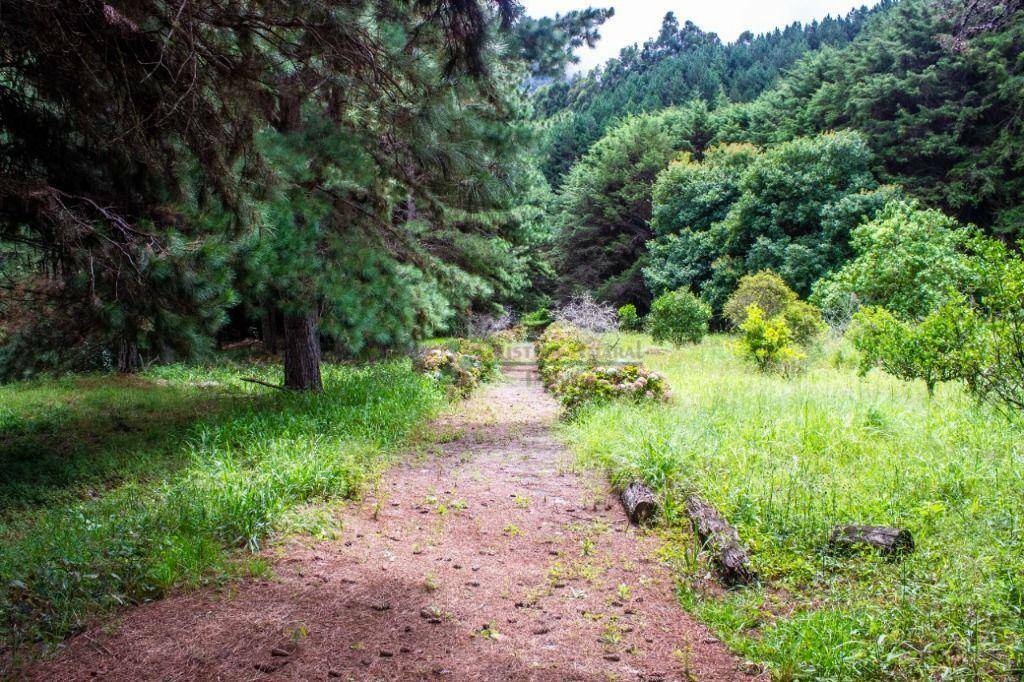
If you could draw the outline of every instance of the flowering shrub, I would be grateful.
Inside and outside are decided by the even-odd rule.
[[[517,325],[494,333],[487,337],[487,341],[500,352],[507,346],[525,341],[527,337],[527,331],[525,327],[521,325]]]
[[[425,349],[414,361],[415,369],[440,382],[452,385],[461,395],[467,395],[482,382],[495,378],[500,372],[500,360],[494,348],[487,343],[462,339],[442,346]]]
[[[622,366],[596,367],[596,340],[581,330],[561,323],[555,323],[537,341],[538,364],[542,380],[550,391],[559,397],[570,414],[585,402],[609,400],[619,398],[635,400],[667,400],[670,395],[667,383],[661,375],[634,364]]]
[[[741,336],[738,346],[742,355],[754,361],[761,371],[785,370],[802,357],[793,344],[793,334],[784,317],[780,315],[768,318],[763,310],[756,304],[751,304],[746,311],[746,319],[740,326]]]
[[[548,327],[536,342],[539,373],[543,382],[548,389],[557,393],[559,383],[572,371],[593,367],[596,344],[594,339],[586,335],[583,331],[562,323],[555,323]]]
[[[467,357],[474,368],[474,373],[479,381],[489,381],[500,375],[501,363],[498,351],[489,342],[462,339],[457,342],[456,352]]]
[[[439,382],[450,384],[464,394],[470,393],[479,381],[473,371],[473,362],[467,357],[443,347],[433,347],[423,351],[416,357],[413,368]]]
[[[667,383],[662,375],[634,364],[622,366],[593,368],[571,374],[561,383],[559,390],[561,401],[571,413],[585,402],[618,399],[627,399],[636,401],[649,400],[665,401],[671,396]]]

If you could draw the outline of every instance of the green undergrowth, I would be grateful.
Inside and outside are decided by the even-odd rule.
[[[757,373],[737,358],[732,339],[719,336],[694,347],[648,354],[644,361],[667,377],[676,395],[670,404],[619,402],[587,408],[561,429],[585,465],[599,467],[619,483],[639,477],[653,486],[662,500],[665,532],[674,538],[667,551],[679,570],[681,602],[714,628],[735,651],[767,667],[776,679],[1019,679],[1024,656],[1024,427],[973,402],[956,385],[943,385],[931,400],[923,383],[904,383],[876,372],[859,379],[851,351],[837,341],[810,354],[805,371],[791,378]],[[726,514],[750,548],[762,582],[758,587],[725,592],[705,580],[709,570],[693,542],[680,504],[690,491],[699,491]],[[827,551],[828,531],[839,523],[885,524],[911,530],[917,549],[901,562],[870,555],[839,557]]]
[[[92,376],[0,386],[0,463],[5,473],[0,490],[0,616],[0,664],[33,644],[57,642],[92,618],[125,604],[156,598],[172,588],[220,580],[240,571],[264,570],[252,553],[303,505],[322,500],[353,497],[377,474],[417,425],[443,405],[445,391],[435,383],[413,372],[408,360],[357,367],[325,365],[323,394],[296,394],[240,383],[242,376],[281,382],[277,367],[243,364],[162,367],[135,378]]]

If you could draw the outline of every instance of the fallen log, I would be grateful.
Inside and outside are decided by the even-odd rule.
[[[841,525],[832,529],[829,538],[829,547],[839,551],[854,551],[867,548],[877,550],[885,554],[895,555],[908,553],[914,550],[914,543],[911,534],[908,530],[881,526],[849,525]]]
[[[656,499],[651,489],[639,482],[632,482],[622,492],[620,496],[630,522],[637,524],[644,523],[652,517],[657,505]]]
[[[716,508],[699,497],[691,494],[686,500],[685,507],[698,539],[712,555],[713,562],[724,582],[731,586],[749,584],[755,580],[756,576],[750,566],[747,550],[741,543],[737,532],[720,513]]]
[[[285,387],[280,385],[274,384],[255,378],[242,378],[241,381],[279,390],[285,391],[289,390]]]

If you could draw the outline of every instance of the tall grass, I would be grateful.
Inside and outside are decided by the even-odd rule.
[[[362,367],[325,366],[325,392],[314,396],[247,388],[238,382],[239,377],[256,375],[275,380],[272,369],[245,366],[165,367],[133,381],[96,377],[0,387],[3,408],[0,462],[17,462],[18,479],[0,483],[4,512],[0,519],[0,639],[11,652],[33,642],[55,641],[76,629],[93,616],[123,604],[157,597],[172,587],[223,577],[237,566],[237,550],[257,550],[288,509],[313,500],[354,496],[416,425],[443,402],[438,386],[411,371],[407,361]],[[30,450],[41,445],[52,449],[37,452],[48,471],[34,476]]]
[[[956,386],[943,386],[931,401],[923,385],[904,383],[878,373],[859,379],[843,346],[815,353],[805,374],[790,378],[759,374],[736,358],[728,340],[718,336],[701,345],[645,358],[653,368],[666,374],[676,397],[670,406],[615,404],[590,409],[564,427],[564,433],[586,464],[604,468],[616,480],[642,477],[661,493],[667,525],[676,530],[682,601],[744,655],[767,665],[778,679],[943,679],[1016,678],[1024,663],[1024,428],[971,402]],[[698,490],[724,511],[749,545],[765,583],[759,588],[727,593],[706,588],[680,506],[686,491]],[[878,557],[835,557],[826,550],[828,530],[837,523],[892,524],[911,529],[918,549],[903,561],[891,562]]]

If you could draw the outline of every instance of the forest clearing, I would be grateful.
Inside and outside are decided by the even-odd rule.
[[[0,17],[0,680],[1021,680],[1024,671],[1024,3],[1018,0],[771,1],[745,12],[739,0],[666,10],[658,3],[515,0],[73,0],[2,0]]]

